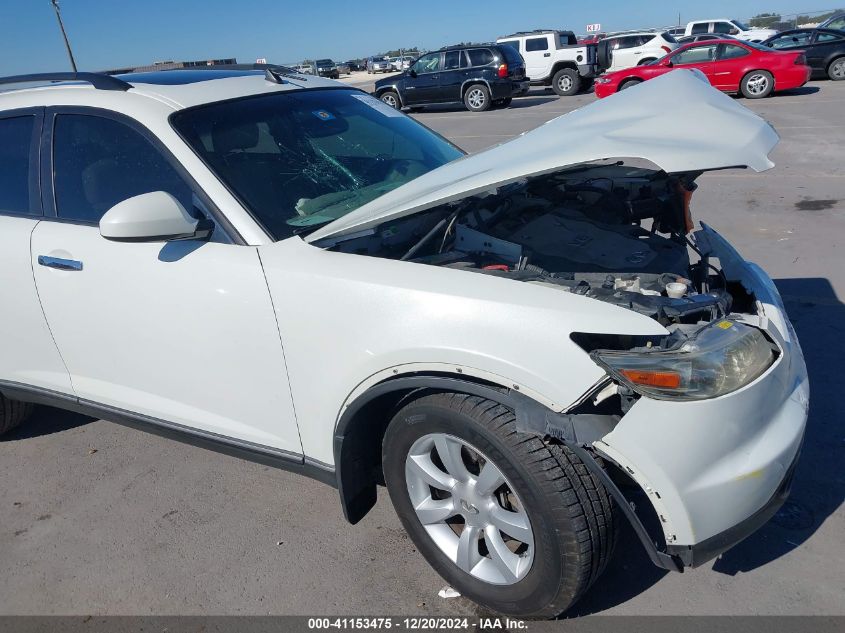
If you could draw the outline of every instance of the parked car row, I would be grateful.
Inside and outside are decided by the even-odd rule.
[[[725,92],[741,94],[747,98],[765,98],[774,92],[802,87],[810,78],[828,78],[835,81],[845,80],[845,31],[825,28],[802,28],[779,33],[760,43],[725,37],[710,40],[710,35],[690,36],[698,39],[685,44],[659,59],[646,64],[606,74],[596,80],[596,97],[602,98],[678,68],[693,69],[701,72],[713,86]]]

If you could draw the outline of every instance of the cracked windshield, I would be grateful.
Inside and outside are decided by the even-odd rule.
[[[419,176],[461,156],[460,150],[415,121],[361,92],[348,90],[308,90],[257,96],[190,109],[172,116],[173,125],[213,171],[244,204],[276,240],[311,231],[352,211]]]

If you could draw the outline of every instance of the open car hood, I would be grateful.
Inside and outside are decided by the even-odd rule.
[[[608,159],[646,159],[668,173],[675,173],[741,167],[762,171],[774,166],[767,156],[779,140],[777,133],[766,121],[728,96],[711,87],[704,76],[697,72],[676,70],[556,118],[512,140],[439,167],[366,204],[310,234],[305,239],[310,242],[357,232],[452,201],[475,195],[524,178],[553,172],[577,164]]]

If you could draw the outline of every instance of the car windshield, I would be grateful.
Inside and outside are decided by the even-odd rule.
[[[333,64],[332,60],[328,59],[326,59],[316,60],[316,64],[320,66],[328,66],[333,65]]]
[[[415,178],[464,155],[458,148],[414,120],[362,92],[342,89],[313,89],[270,94],[196,107],[171,115],[172,125],[199,156],[241,201],[263,227],[277,240],[313,230],[346,214]]]

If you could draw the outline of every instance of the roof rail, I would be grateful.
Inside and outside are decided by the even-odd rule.
[[[239,64],[224,64],[201,66],[192,66],[149,71],[140,71],[143,72],[164,72],[206,70],[263,70],[265,73],[265,79],[274,83],[282,83],[281,77],[291,77],[299,81],[307,81],[302,72],[286,66],[275,64],[250,63],[244,64]]]
[[[97,90],[128,91],[132,86],[128,83],[115,77],[100,73],[84,72],[57,72],[55,73],[44,73],[21,75],[6,77],[0,77],[0,85],[23,83],[46,83],[68,81],[76,81],[89,83]]]

